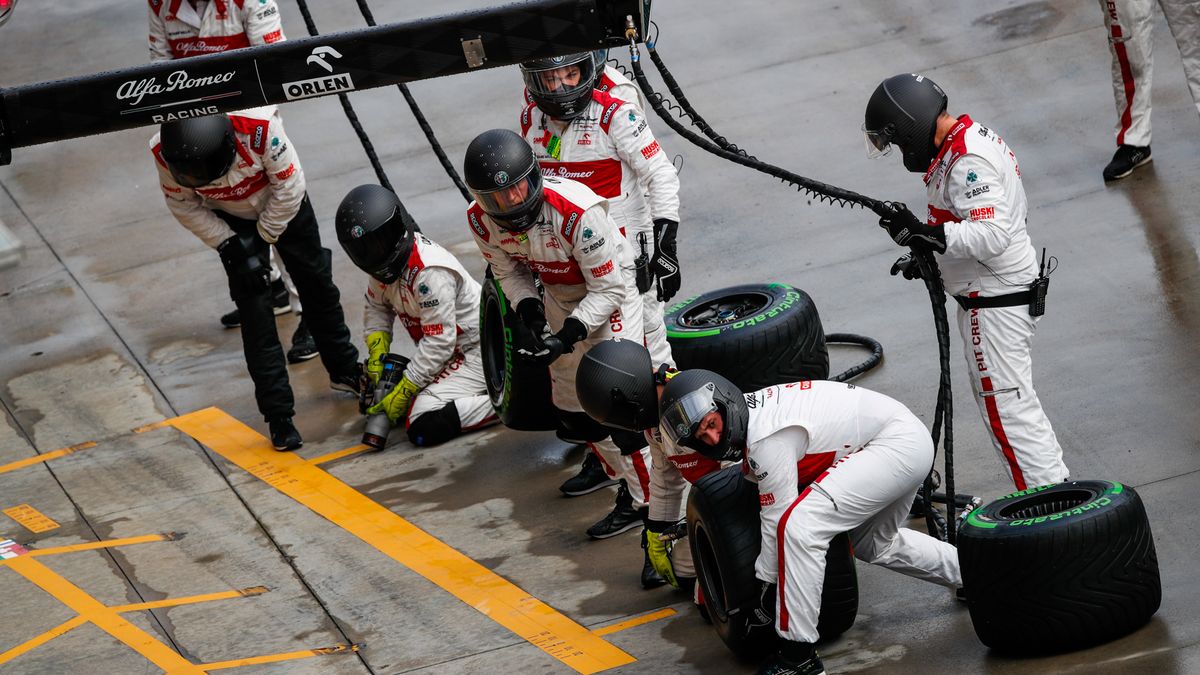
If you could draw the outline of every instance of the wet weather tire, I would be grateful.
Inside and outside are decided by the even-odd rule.
[[[750,628],[745,613],[730,611],[756,602],[760,583],[755,579],[754,566],[760,550],[759,504],[757,487],[745,478],[737,466],[705,475],[692,486],[687,507],[688,537],[708,614],[720,637],[733,652],[743,658],[761,656],[777,638],[773,625]],[[832,541],[827,556],[827,567],[818,630],[823,640],[836,637],[854,624],[858,603],[858,584],[848,537],[842,533]]]
[[[1078,649],[1106,642],[1128,634],[1148,622],[1161,603],[1161,584],[1155,547],[1143,503],[1134,489],[1111,481],[1076,481],[1013,493],[973,511],[958,534],[958,548],[966,598],[975,630],[981,642],[994,649],[1017,654],[1037,654]]]
[[[487,391],[493,408],[500,420],[509,428],[528,431],[553,430],[557,428],[557,412],[551,400],[551,388],[549,370],[543,366],[536,366],[520,361],[515,354],[514,336],[524,335],[526,331],[513,307],[508,303],[497,281],[488,273],[482,287],[480,315],[482,357]]]
[[[680,369],[705,368],[726,376],[744,391],[752,391],[775,384],[828,377],[829,362],[824,333],[817,310],[811,298],[802,290],[783,284],[748,284],[708,292],[671,306],[665,315],[667,334],[675,361]]]

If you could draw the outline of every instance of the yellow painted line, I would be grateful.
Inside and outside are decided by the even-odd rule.
[[[143,433],[157,429],[171,427],[170,420],[162,420],[157,422],[138,427],[132,430],[132,433],[138,434]]]
[[[28,555],[24,555],[6,560],[8,567],[41,588],[91,623],[136,651],[155,665],[170,673],[192,673],[199,674],[204,672],[165,644],[123,618],[118,613],[104,605],[84,591]]]
[[[667,608],[645,614],[611,625],[599,628],[593,629],[592,633],[598,636],[604,636],[658,620],[675,615],[676,611],[671,608]]]
[[[268,655],[218,662],[202,664],[201,668],[208,671],[292,660],[332,654],[349,654],[359,651],[359,645],[336,645],[336,646]]]
[[[374,449],[369,446],[360,444],[355,446],[336,451],[308,460],[312,465],[318,465],[326,463],[362,452]]]
[[[171,540],[174,539],[174,533],[166,533],[100,541],[41,549],[30,549],[25,557],[54,555],[59,554],[130,545]],[[3,565],[5,561],[0,561]]]
[[[19,645],[0,654],[0,666],[21,655],[85,623],[85,618],[77,616]]]
[[[5,464],[0,465],[0,474],[23,468],[41,463],[80,451],[94,447],[98,444],[90,441],[39,454],[28,458]]]
[[[117,613],[147,610],[233,598],[257,596],[269,591],[265,586],[257,586],[248,588],[168,599],[155,601],[114,606],[110,608]]]
[[[59,528],[60,524],[46,516],[28,504],[22,504],[2,510],[5,514],[24,527],[34,533],[39,533]]]
[[[266,438],[219,409],[209,408],[172,419],[171,424],[236,465],[294,499],[435,584],[579,673],[593,673],[634,662],[634,658],[488,569],[415,526],[294,453],[277,453]]]

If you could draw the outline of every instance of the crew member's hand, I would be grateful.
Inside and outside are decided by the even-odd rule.
[[[541,340],[547,331],[547,322],[545,316],[545,307],[541,300],[534,298],[526,298],[518,304],[516,310],[523,323],[530,331],[536,340]]]
[[[905,279],[910,280],[921,279],[922,277],[919,264],[911,252],[905,254],[896,260],[890,270],[890,275],[895,276],[902,273]]]
[[[367,414],[376,414],[385,411],[390,421],[394,426],[406,415],[413,398],[418,393],[419,389],[405,374],[392,390],[381,400],[367,410]]]
[[[677,293],[681,285],[681,277],[677,251],[676,239],[678,222],[667,219],[656,219],[653,228],[655,247],[654,254],[649,263],[651,272],[656,280],[657,294],[658,301],[667,302]]]
[[[365,340],[369,355],[365,365],[365,372],[372,385],[377,383],[383,370],[382,358],[390,352],[391,334],[385,331],[376,331],[366,336]]]
[[[254,234],[242,236],[234,235],[223,241],[216,247],[229,280],[231,298],[235,302],[261,293],[265,294],[270,289],[270,269],[266,259],[266,244]]]
[[[929,225],[921,221],[903,204],[895,203],[892,207],[892,213],[880,218],[879,225],[887,230],[892,239],[901,246],[908,246],[921,250],[931,250],[940,253],[944,253],[946,249],[945,231],[943,227]]]
[[[774,624],[776,609],[776,600],[777,588],[776,584],[764,582],[759,580],[760,587],[755,601],[751,601],[743,610],[747,615],[748,624],[750,627],[769,626]]]
[[[557,333],[548,335],[539,339],[535,336],[534,344],[528,348],[522,347],[517,349],[517,353],[523,360],[539,365],[549,365],[563,354],[573,352],[573,345],[587,337],[587,330],[583,323],[573,317],[569,317],[564,320],[563,327]]]
[[[643,546],[646,550],[651,564],[656,572],[672,586],[678,588],[679,584],[674,572],[671,560],[669,555],[673,544],[660,539],[660,534],[645,528]]]

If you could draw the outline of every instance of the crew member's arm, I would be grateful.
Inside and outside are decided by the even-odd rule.
[[[251,45],[255,46],[280,42],[286,39],[282,29],[279,11],[275,0],[259,0],[244,3],[242,10],[246,36]]]
[[[657,440],[652,433],[647,433],[646,437],[651,451],[650,500],[647,526],[651,531],[661,532],[678,521],[681,515],[684,491],[687,483],[678,469],[667,457],[667,439]]]
[[[944,223],[947,247],[945,255],[954,258],[986,260],[1002,253],[1008,248],[1020,224],[1012,223],[1012,214],[1007,212],[1007,199],[1001,177],[994,166],[979,156],[968,154],[959,159],[952,167],[946,178],[948,195],[954,214],[961,220]]]
[[[297,154],[286,135],[280,117],[276,114],[270,121],[267,134],[266,146],[261,155],[271,190],[270,195],[258,219],[258,233],[268,243],[274,244],[298,212],[305,196],[306,182]]]
[[[171,60],[174,56],[171,52],[164,21],[159,15],[154,3],[150,3],[149,10],[149,32],[148,39],[150,54],[150,58],[152,62]]]
[[[781,535],[780,526],[784,515],[798,499],[797,458],[803,456],[808,444],[808,433],[801,427],[786,427],[755,443],[749,448],[750,478],[758,483],[762,542],[759,556],[755,565],[756,578],[769,583],[777,583],[778,565],[777,552]]]
[[[586,210],[579,224],[572,233],[572,254],[578,264],[586,286],[587,293],[569,316],[583,324],[589,334],[608,323],[610,316],[622,306],[626,299],[626,275],[631,275],[632,271],[624,268],[621,263],[623,238],[603,206],[597,205]],[[590,237],[584,237],[590,232]]]
[[[386,296],[388,286],[372,277],[368,277],[367,289],[364,295],[364,315],[363,334],[368,353],[365,369],[372,382],[376,382],[383,371],[382,357],[390,352],[395,313]]]
[[[680,185],[677,172],[651,131],[647,117],[636,103],[627,102],[616,111],[609,131],[618,155],[624,164],[631,168],[647,190],[651,218],[656,221],[664,219],[679,223],[679,193]]]
[[[428,386],[453,358],[457,338],[456,301],[459,279],[452,270],[436,267],[427,267],[421,271],[412,284],[417,290],[422,336],[417,343],[417,348],[406,369],[405,376],[415,386],[421,388]]]

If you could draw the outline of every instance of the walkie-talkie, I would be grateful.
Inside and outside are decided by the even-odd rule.
[[[1031,294],[1029,308],[1029,312],[1032,317],[1037,317],[1042,316],[1045,312],[1045,302],[1048,291],[1049,280],[1049,276],[1045,274],[1046,264],[1046,249],[1043,247],[1042,257],[1039,269],[1039,274],[1032,283],[1030,288]]]

